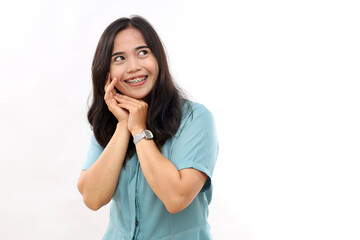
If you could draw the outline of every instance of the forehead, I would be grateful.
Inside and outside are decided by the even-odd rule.
[[[120,51],[132,50],[139,46],[146,45],[145,41],[142,34],[138,29],[134,28],[128,28],[124,30],[123,30],[118,33],[117,34],[114,39],[114,44],[113,51],[117,51],[122,50]]]

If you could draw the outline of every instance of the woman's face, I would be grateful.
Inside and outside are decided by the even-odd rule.
[[[148,95],[157,80],[159,69],[157,61],[155,57],[145,42],[141,32],[139,30],[130,27],[119,32],[115,37],[110,66],[110,75],[112,80],[115,76],[118,80],[115,86],[122,94],[138,99],[142,99]]]

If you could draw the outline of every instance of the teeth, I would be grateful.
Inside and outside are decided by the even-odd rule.
[[[144,78],[138,78],[126,81],[126,82],[131,83],[137,83],[142,81],[146,79],[146,77],[142,77]]]

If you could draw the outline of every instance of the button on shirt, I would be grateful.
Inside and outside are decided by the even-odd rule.
[[[210,233],[210,227],[207,220],[208,214],[208,205],[210,204],[212,195],[212,188],[211,179],[218,153],[218,143],[214,120],[211,112],[202,105],[194,102],[190,102],[191,108],[189,112],[185,103],[183,107],[183,114],[180,126],[176,134],[165,142],[162,148],[162,154],[176,166],[178,170],[186,168],[194,168],[206,174],[208,178],[200,192],[195,198],[190,205],[180,212],[173,214],[169,213],[162,202],[154,193],[148,184],[141,169],[138,158],[136,154],[126,162],[120,173],[118,183],[110,205],[110,219],[103,240],[131,240],[135,239],[150,240],[203,240],[212,239]],[[87,159],[82,169],[86,170],[98,159],[104,148],[100,146],[92,133]]]

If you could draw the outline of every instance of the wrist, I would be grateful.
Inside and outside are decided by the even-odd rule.
[[[116,126],[116,129],[119,129],[123,131],[125,130],[129,131],[128,130],[127,122],[123,121],[124,122],[120,121],[119,121]]]
[[[151,131],[146,129],[144,130],[139,134],[132,135],[135,137],[133,137],[133,141],[135,145],[140,141],[145,138],[145,139],[149,140],[153,139],[153,135]]]
[[[137,134],[141,134],[143,131],[144,130],[147,128],[138,128],[133,130],[132,129],[131,133],[134,138]]]

